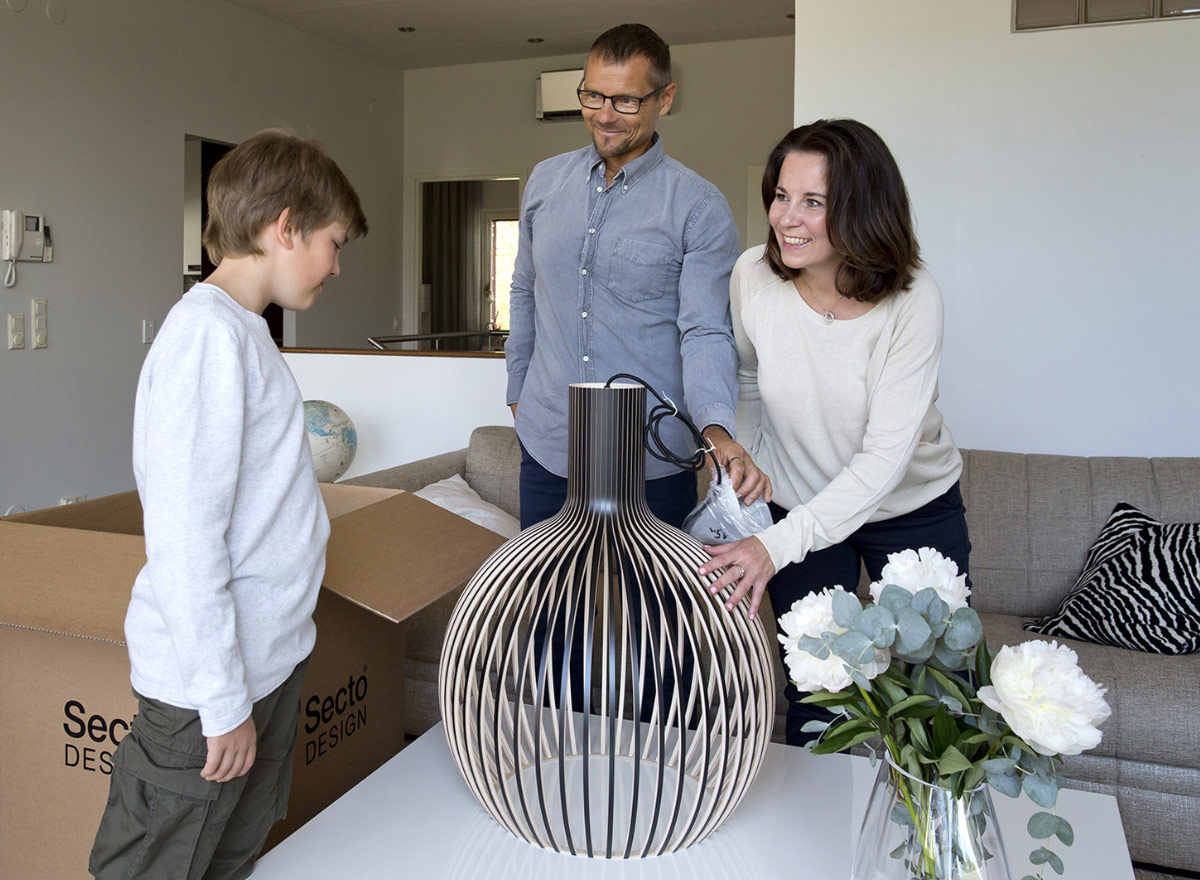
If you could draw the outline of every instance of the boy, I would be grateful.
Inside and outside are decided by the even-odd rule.
[[[115,754],[110,793],[88,866],[96,878],[243,878],[249,875],[271,825],[286,814],[301,684],[316,634],[312,614],[323,574],[329,525],[313,472],[298,389],[260,314],[269,302],[298,311],[312,306],[326,277],[339,274],[339,251],[348,239],[366,234],[367,226],[356,192],[320,145],[280,130],[266,130],[238,145],[213,168],[208,185],[209,216],[202,240],[217,269],[173,306],[146,358],[136,393],[132,466],[143,507],[147,563],[136,578],[125,625],[138,713]]]

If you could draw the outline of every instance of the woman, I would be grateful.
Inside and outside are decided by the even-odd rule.
[[[970,548],[959,486],[962,459],[935,405],[943,323],[941,291],[920,262],[906,190],[893,156],[875,131],[854,120],[821,120],[790,131],[771,153],[763,180],[763,198],[771,228],[768,244],[744,252],[733,272],[730,289],[733,325],[740,357],[738,431],[760,469],[771,476],[762,494],[770,503],[774,524],[755,537],[707,549],[714,558],[701,569],[702,574],[727,566],[713,591],[735,582],[729,610],[748,594],[753,616],[767,590],[777,616],[810,592],[836,585],[855,588],[863,562],[872,581],[878,579],[889,552],[932,546],[967,571]],[[804,695],[788,684],[787,742],[798,745],[816,735],[800,731],[806,721],[830,716],[797,701]]]

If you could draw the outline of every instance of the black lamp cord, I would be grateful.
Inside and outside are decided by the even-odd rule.
[[[704,467],[706,456],[712,457],[719,484],[721,477],[721,469],[715,456],[715,452],[692,421],[680,412],[674,402],[655,391],[646,381],[632,374],[618,372],[607,380],[604,387],[609,387],[617,379],[629,379],[641,385],[660,402],[648,411],[645,429],[645,442],[647,450],[656,459],[693,471],[699,471]],[[660,434],[660,424],[668,417],[675,417],[684,424],[696,443],[696,448],[690,456],[682,457],[671,450],[662,440]]]

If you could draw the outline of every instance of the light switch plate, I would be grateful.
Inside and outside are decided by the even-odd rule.
[[[7,346],[9,350],[25,349],[25,316],[22,314],[9,314],[7,318]]]

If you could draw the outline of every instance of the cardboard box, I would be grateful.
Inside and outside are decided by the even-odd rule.
[[[0,519],[0,878],[87,878],[87,858],[107,797],[113,754],[136,710],[122,625],[134,578],[146,560],[137,493],[128,493]],[[504,539],[406,492],[334,485],[321,486],[332,524],[325,579],[315,615],[318,632],[298,716],[298,740],[288,818],[274,828],[268,846],[290,833],[399,751],[404,743],[404,641],[398,622],[465,582]]]

